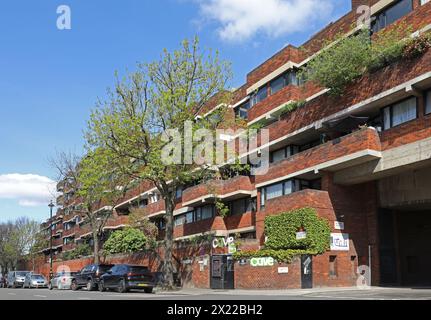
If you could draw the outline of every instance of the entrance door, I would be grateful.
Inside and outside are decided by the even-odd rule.
[[[211,289],[234,289],[234,263],[233,259],[231,255],[215,255],[211,257]]]
[[[312,268],[312,256],[310,255],[302,255],[301,258],[301,283],[302,289],[308,289],[313,287]]]

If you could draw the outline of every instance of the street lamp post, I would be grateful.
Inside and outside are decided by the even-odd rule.
[[[52,227],[52,223],[53,209],[55,205],[54,206],[52,199],[50,203],[48,206],[50,209],[50,269],[49,280],[50,282],[53,276],[53,236],[52,231],[53,233]]]

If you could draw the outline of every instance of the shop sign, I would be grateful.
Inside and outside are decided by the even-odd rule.
[[[308,234],[304,231],[300,231],[296,233],[296,239],[299,240],[306,239],[307,235]]]
[[[281,274],[287,274],[289,272],[289,268],[287,267],[279,267],[278,269],[278,273]]]
[[[252,258],[250,261],[250,265],[253,267],[259,267],[274,266],[274,259],[271,257],[263,257],[261,258]]]
[[[333,251],[349,251],[349,234],[341,233],[331,233],[331,237],[330,248]]]
[[[226,238],[217,238],[213,239],[212,244],[212,245],[214,249],[219,248],[228,247],[229,245],[234,243],[234,239],[233,237],[230,237]]]
[[[231,254],[236,253],[237,251],[237,249],[235,243],[230,243],[228,246],[228,253]]]
[[[334,223],[334,228],[337,230],[344,230],[344,222],[336,221]]]

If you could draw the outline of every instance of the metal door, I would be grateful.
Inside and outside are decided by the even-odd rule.
[[[312,266],[312,256],[310,255],[302,255],[301,258],[301,283],[302,289],[308,289],[313,287]]]
[[[211,289],[234,289],[234,261],[231,255],[213,255],[211,258],[211,285]]]

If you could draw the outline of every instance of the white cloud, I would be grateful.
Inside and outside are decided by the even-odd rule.
[[[217,21],[221,26],[218,30],[219,35],[223,40],[230,41],[243,41],[249,39],[259,32],[267,36],[276,37],[306,30],[313,26],[317,22],[327,20],[333,12],[334,8],[334,4],[332,0],[196,0],[199,4],[203,18]]]
[[[19,205],[25,207],[32,207],[46,205],[55,195],[55,191],[56,183],[47,177],[31,174],[5,174],[0,176],[0,199],[10,199],[17,200]]]

